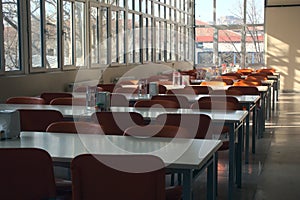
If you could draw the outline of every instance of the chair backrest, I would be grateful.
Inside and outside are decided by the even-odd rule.
[[[190,136],[187,130],[188,129],[186,129],[182,127],[169,125],[148,125],[146,126],[134,126],[130,127],[125,130],[124,135],[129,136],[131,136],[141,138],[157,137],[178,138],[190,138]]]
[[[228,76],[226,77],[230,76],[228,77],[234,77],[234,79],[241,79],[241,76],[244,75],[240,73],[236,73],[232,72],[233,73],[226,73],[221,75],[224,76]]]
[[[62,98],[56,98],[50,101],[50,105],[66,105],[81,106],[85,106],[86,104],[86,98],[80,98],[68,97],[64,97]]]
[[[227,84],[225,82],[221,81],[204,81],[203,83],[202,81],[200,85],[203,86],[224,86]]]
[[[239,80],[239,81],[234,83],[233,86],[260,86],[262,85],[261,81],[251,80]]]
[[[51,123],[59,121],[63,121],[64,119],[63,115],[58,111],[54,110],[44,110],[19,109],[20,117],[20,121],[21,131],[46,131],[47,128]]]
[[[46,104],[50,104],[51,100],[52,100],[56,98],[67,97],[72,97],[74,96],[70,93],[62,92],[45,92],[41,94],[40,97],[44,99]]]
[[[212,91],[214,90],[209,86],[191,86],[194,90],[196,94],[208,94]]]
[[[43,98],[37,97],[22,96],[19,96],[15,97],[11,97],[6,100],[6,103],[9,104],[45,104],[45,100]]]
[[[55,181],[54,176],[52,159],[47,152],[41,149],[29,148],[8,148],[10,149],[0,148],[0,155],[1,161],[0,170],[4,173],[2,173],[0,181],[1,195],[1,199],[11,200],[15,199],[32,200],[55,199],[56,195]]]
[[[212,79],[212,81],[220,81],[226,83],[226,85],[233,85],[234,82],[233,79],[229,78],[231,77],[224,77],[226,76],[222,77],[224,76]]]
[[[85,93],[87,91],[87,87],[89,86],[78,86],[72,90],[74,91],[72,92],[77,92],[82,93],[80,92]],[[98,86],[95,87],[97,91],[102,91],[104,90],[100,87],[96,87]]]
[[[54,122],[49,125],[46,130],[46,132],[66,133],[70,133],[89,134],[103,134],[103,132],[100,125],[95,123],[86,122],[80,121],[74,122],[76,121],[63,121],[59,122]]]
[[[112,93],[110,95],[110,104],[113,108],[113,106],[117,106],[126,107],[131,106],[131,102],[129,102],[124,94]]]
[[[123,135],[124,131],[129,127],[137,125],[143,126],[145,123],[143,116],[141,114],[134,112],[128,112],[130,113],[122,112],[97,112],[92,114],[91,119],[92,117],[92,122],[100,124],[104,134],[111,135]]]
[[[166,200],[165,189],[165,176],[164,163],[160,158],[150,155],[97,155],[85,154],[77,156],[73,159],[71,164],[72,180],[73,200],[80,200],[111,199],[150,200]],[[117,167],[121,165],[121,170]]]
[[[242,104],[241,106],[237,98],[230,96],[211,96],[209,97],[203,97],[201,98],[196,102],[191,105],[191,109],[205,109],[224,110],[233,110],[242,109]]]
[[[133,94],[137,94],[138,93],[138,89],[134,87],[135,88],[127,88],[119,87],[115,89],[114,92],[115,93],[124,93]]]
[[[168,113],[170,114],[160,114],[156,119],[156,123],[159,125],[164,125],[162,126],[168,125],[181,127],[186,129],[187,130],[189,135],[186,137],[191,138],[204,139],[206,136],[208,132],[211,121],[211,118],[207,115],[202,114],[198,115],[194,114],[173,114]]]
[[[154,107],[162,108],[160,107],[169,108],[180,108],[180,104],[177,102],[170,100],[160,100],[162,99],[156,100],[152,100],[153,99],[149,100],[138,100],[134,105],[134,107],[153,107],[156,108]]]
[[[167,94],[174,94],[172,95],[184,94],[195,95],[196,93],[196,92],[193,87],[189,86],[188,87],[177,89],[175,89],[167,90]]]
[[[268,75],[274,75],[272,74],[276,72],[276,70],[272,68],[264,68],[262,69],[258,69],[257,72],[260,73],[266,73]]]
[[[248,68],[243,68],[245,69],[240,69],[236,72],[238,73],[242,73],[240,74],[246,75],[250,74],[255,70]]]
[[[102,88],[104,92],[105,91],[112,93],[114,92],[114,88],[115,89],[118,87],[120,87],[120,85],[117,85],[112,83],[110,84],[98,84],[97,86]]]
[[[152,96],[151,100],[165,100],[172,101],[176,102],[179,106],[181,108],[189,108],[191,104],[186,96],[180,95],[154,95],[156,96]]]
[[[237,95],[242,95],[244,94],[240,91],[236,90],[214,90],[209,94],[214,95],[232,95],[239,96]]]
[[[231,86],[233,87],[229,87],[228,90],[229,91],[235,91],[239,92],[243,95],[260,95],[260,93],[258,89],[256,87],[252,86]]]

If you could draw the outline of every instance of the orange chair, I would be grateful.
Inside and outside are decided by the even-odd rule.
[[[218,77],[211,80],[214,81],[221,81],[226,83],[226,85],[233,85],[234,82],[232,78],[224,76],[220,76],[222,77]]]
[[[195,94],[209,94],[214,90],[209,86],[191,86],[195,92]]]
[[[199,85],[204,86],[226,86],[227,84],[225,82],[221,81],[204,81]]]
[[[58,111],[54,110],[43,110],[19,109],[20,117],[20,123],[21,131],[46,131],[47,128],[51,123],[59,121],[63,121],[64,119],[63,115]]]
[[[41,94],[40,97],[44,99],[46,104],[50,104],[51,100],[55,99],[56,98],[68,97],[72,97],[74,96],[70,93],[62,92],[45,92]]]
[[[47,152],[41,149],[29,148],[0,148],[0,155],[1,161],[0,170],[4,173],[2,173],[0,181],[1,195],[1,199],[12,200],[16,199],[31,200],[52,199],[56,199],[56,190],[55,181],[51,157]]]
[[[260,86],[262,85],[261,81],[249,80],[241,80],[239,81],[234,83],[233,86]]]
[[[244,75],[248,75],[252,73],[253,71],[254,73],[254,70],[250,68],[242,68],[244,69],[240,69],[236,72]]]
[[[87,200],[102,199],[111,199],[150,200],[161,200],[170,199],[168,193],[172,196],[174,200],[180,200],[182,192],[181,187],[170,188],[166,193],[165,184],[165,170],[163,161],[158,157],[150,155],[100,155],[84,154],[78,156],[73,159],[71,165],[73,189],[73,200],[79,200],[83,199]]]
[[[65,97],[61,98],[56,98],[50,101],[50,105],[66,105],[81,106],[85,106],[86,104],[86,99],[84,98],[80,98],[68,97]]]
[[[243,74],[235,72],[236,73],[232,72],[233,73],[226,73],[221,75],[224,76],[228,77],[228,76],[235,79],[235,80],[240,79],[242,79],[242,76]]]
[[[46,130],[46,132],[66,133],[70,133],[89,134],[103,134],[103,132],[100,125],[95,123],[86,122],[80,121],[74,122],[76,121],[63,121],[59,122],[54,122],[49,125]]]
[[[179,138],[189,138],[189,135],[186,129],[178,126],[164,125],[148,125],[146,126],[133,126],[128,128],[124,131],[124,135],[129,136],[137,137],[142,138],[156,137]]]
[[[174,101],[168,100],[138,100],[134,105],[134,107],[151,107],[155,108],[155,107],[159,108],[163,107],[164,108],[180,108],[180,104],[177,104],[179,103]]]
[[[104,134],[111,135],[123,135],[124,131],[129,127],[137,125],[143,126],[145,123],[143,116],[141,114],[134,112],[124,113],[126,112],[97,112],[92,114],[91,118],[93,123],[99,123],[104,133]]]
[[[242,94],[243,95],[260,95],[260,94],[259,90],[255,87],[251,86],[232,86],[228,88],[228,91],[236,91]]]
[[[276,72],[276,70],[272,68],[261,68],[263,69],[259,69],[255,71],[259,73],[264,73],[268,75],[274,75],[272,74]]]
[[[45,100],[43,98],[35,97],[21,96],[17,96],[19,97],[11,97],[6,100],[6,103],[9,104],[45,104]]]
[[[191,104],[186,96],[180,95],[154,95],[156,96],[152,96],[151,100],[164,100],[173,101],[177,103],[180,107],[181,108],[189,108]]]

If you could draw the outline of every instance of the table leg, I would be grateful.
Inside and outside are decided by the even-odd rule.
[[[217,164],[215,158],[214,158],[212,162],[207,166],[207,199],[210,200],[215,200],[216,196],[216,184],[218,184],[214,181],[216,181],[215,166]]]
[[[249,129],[250,125],[250,106],[248,103],[247,108],[248,114],[246,118],[246,140],[245,144],[246,142],[245,147],[245,163],[248,164],[249,162],[249,137],[250,133],[249,135],[250,127]],[[241,145],[242,147],[243,142]]]
[[[229,169],[228,186],[228,199],[231,200],[233,199],[233,194],[234,176],[234,166],[235,160],[234,156],[235,152],[235,145],[234,128],[234,124],[232,123],[230,124],[229,139]]]
[[[183,171],[183,200],[191,200],[192,198],[192,187],[193,175],[192,170],[188,169]]]
[[[256,108],[257,110],[256,105],[253,109],[252,116],[252,153],[255,154],[256,146],[255,147],[256,143],[256,139],[257,127],[257,122],[256,119],[257,121],[256,117],[257,119],[256,115],[257,117],[256,112]]]
[[[239,126],[238,133],[238,138],[237,151],[236,149],[237,153],[236,155],[237,155],[236,161],[237,163],[236,170],[236,181],[238,188],[241,188],[242,178],[242,149],[243,135],[243,131],[244,127],[242,125],[240,128]]]

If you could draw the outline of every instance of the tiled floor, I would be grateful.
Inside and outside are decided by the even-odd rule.
[[[243,164],[243,179],[242,188],[235,188],[234,195],[235,200],[300,200],[300,94],[289,94],[285,93],[279,95],[279,100],[276,104],[276,108],[272,113],[271,118],[266,123],[266,130],[263,138],[257,140],[257,145],[256,154],[251,154],[249,164]],[[228,163],[228,151],[219,153],[218,175],[219,173],[218,188],[218,194],[217,199],[227,199]],[[206,180],[205,175],[199,177],[194,187],[193,195],[195,199],[206,199],[205,194]]]

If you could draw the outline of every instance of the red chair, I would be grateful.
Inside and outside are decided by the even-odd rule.
[[[176,102],[179,106],[181,108],[189,108],[191,104],[190,103],[187,97],[182,95],[154,95],[156,96],[152,96],[151,100],[165,100],[172,101]]]
[[[10,200],[18,200],[16,199],[29,200],[56,199],[56,190],[55,181],[51,157],[47,152],[41,149],[29,148],[12,148],[6,149],[4,148],[0,148],[0,156],[1,160],[0,169],[3,173],[2,173],[0,181],[1,195],[1,199]]]
[[[43,93],[39,96],[45,100],[45,104],[50,104],[51,100],[55,99],[56,98],[68,97],[72,97],[74,96],[70,93],[62,92],[45,92]]]
[[[106,91],[112,93],[113,93],[116,88],[121,86],[115,84],[111,83],[112,84],[98,84],[97,87],[100,87],[104,90],[102,91]]]
[[[184,88],[179,89],[175,89],[167,90],[167,94],[178,95],[185,95],[183,94],[195,95],[197,94],[195,90],[194,91],[194,87],[189,86]]]
[[[189,138],[189,134],[186,129],[178,126],[164,125],[148,125],[146,126],[134,126],[130,127],[125,130],[124,135],[129,136],[137,137],[142,138],[156,137],[179,138]]]
[[[134,105],[134,107],[151,107],[155,108],[155,107],[159,108],[163,107],[164,108],[180,108],[180,104],[177,103],[177,102],[169,100],[138,100]]]
[[[6,100],[6,103],[9,104],[45,104],[45,100],[43,98],[35,97],[21,96],[17,96],[19,97],[11,97]]]
[[[97,112],[92,114],[91,118],[93,123],[99,123],[101,126],[104,133],[104,134],[111,135],[123,135],[124,131],[129,127],[137,125],[143,126],[145,123],[143,116],[141,114],[134,112],[124,113],[126,112]]]
[[[244,75],[248,75],[252,73],[253,71],[254,73],[254,70],[249,68],[242,68],[244,69],[240,69],[236,72]]]
[[[56,98],[52,100],[51,100],[49,104],[52,105],[66,105],[81,106],[85,106],[86,104],[86,98],[80,98],[68,97],[64,97],[62,98]]]
[[[188,133],[188,138],[191,138],[204,139],[207,135],[211,122],[211,118],[207,115],[202,114],[198,115],[192,114],[175,114],[171,113],[173,114],[160,114],[156,119],[156,123],[159,125],[168,125],[181,127],[186,129]]]
[[[124,94],[112,93],[110,95],[110,103],[112,107],[126,107],[131,106],[131,102],[129,102]]]
[[[194,90],[196,94],[209,94],[214,90],[209,86],[191,86]]]
[[[104,134],[100,125],[95,123],[76,121],[78,122],[72,121],[62,121],[60,122],[54,122],[49,125],[46,130],[46,132],[66,133],[70,133],[89,134]]]
[[[73,189],[73,200],[80,200],[111,199],[150,200],[161,200],[170,199],[165,195],[170,193],[174,199],[178,200],[181,199],[181,187],[173,188],[171,194],[170,192],[166,193],[165,184],[165,174],[164,163],[160,158],[150,155],[99,155],[86,154],[77,156],[73,159],[71,165]],[[117,166],[121,167],[119,170]]]
[[[117,93],[122,93],[133,94],[137,94],[138,93],[138,89],[134,87],[135,88],[125,88],[119,87],[117,88],[112,92]]]
[[[58,111],[54,110],[37,110],[25,109],[21,109],[19,110],[20,116],[20,123],[21,131],[46,131],[47,128],[51,123],[59,121],[63,121],[64,119],[63,115]]]

